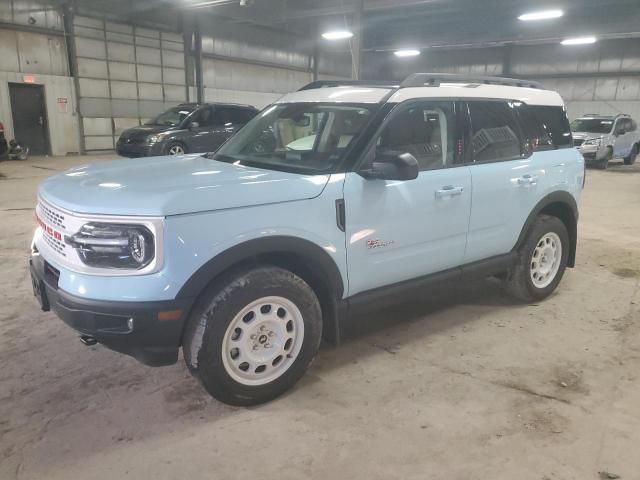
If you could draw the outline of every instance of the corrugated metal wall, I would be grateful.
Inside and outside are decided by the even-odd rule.
[[[547,88],[559,91],[565,100],[570,118],[574,118],[585,113],[601,113],[605,114],[628,113],[640,119],[640,39],[600,41],[594,45],[570,47],[559,45],[514,46],[509,51],[501,47],[458,50],[425,50],[419,60],[397,59],[389,54],[378,54],[371,58],[368,74],[371,78],[400,79],[415,71],[425,71],[512,76],[537,79]]]
[[[68,59],[63,36],[63,22],[59,11],[41,2],[16,0],[12,2],[0,1],[0,23],[36,28],[40,27],[52,30],[51,34],[0,28],[0,121],[4,123],[6,137],[15,138],[9,92],[9,83],[23,83],[25,74],[29,74],[34,84],[44,86],[51,152],[56,156],[79,151],[78,126],[73,80],[69,77]],[[28,144],[28,138],[19,140]]]
[[[89,151],[113,149],[122,130],[139,124],[163,111],[169,107],[186,100],[184,49],[182,37],[178,34],[142,28],[88,17],[76,16],[74,20],[75,45],[77,56],[79,83],[80,111],[83,121],[85,148]]]

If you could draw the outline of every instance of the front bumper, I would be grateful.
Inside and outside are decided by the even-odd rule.
[[[192,299],[187,299],[151,302],[121,302],[86,299],[72,295],[58,288],[57,283],[59,272],[37,253],[30,258],[30,267],[34,289],[44,311],[51,310],[68,325],[82,334],[95,338],[100,343],[111,349],[134,357],[142,363],[152,366],[170,365],[177,361],[183,326],[192,304]]]
[[[153,144],[139,143],[126,143],[119,140],[116,145],[116,151],[118,155],[126,157],[133,158],[162,155],[162,146],[161,142]]]
[[[608,151],[606,146],[591,145],[584,145],[584,144],[579,147],[577,147],[578,151],[582,154],[586,162],[598,161],[604,159],[608,155]]]

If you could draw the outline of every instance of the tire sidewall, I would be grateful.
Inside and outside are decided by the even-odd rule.
[[[527,290],[534,299],[543,299],[552,293],[557,287],[562,278],[567,265],[569,253],[569,236],[566,228],[563,222],[555,217],[542,216],[536,223],[532,229],[525,245],[521,252],[521,264],[525,273],[524,283]],[[536,287],[531,278],[531,261],[533,253],[538,243],[543,236],[552,232],[557,234],[561,242],[562,248],[560,265],[553,280],[550,284],[543,288]]]
[[[175,146],[180,146],[183,150],[183,154],[187,154],[188,153],[186,148],[184,144],[178,141],[171,141],[165,148],[165,154],[168,155],[172,155],[170,152],[171,148]]]
[[[243,285],[239,288],[224,289],[221,293],[224,298],[220,300],[219,295],[210,300],[201,313],[207,318],[201,347],[197,354],[197,366],[195,370],[203,385],[213,396],[226,402],[238,405],[248,405],[265,402],[274,398],[287,390],[301,378],[317,352],[321,340],[322,318],[318,300],[311,288],[301,279],[290,272],[277,268],[266,268],[251,271],[240,278]],[[304,336],[300,351],[288,370],[275,380],[264,385],[252,386],[242,384],[233,379],[227,372],[222,359],[223,351],[222,346],[229,324],[240,311],[253,301],[267,296],[278,296],[286,298],[295,304],[301,313],[304,325]]]

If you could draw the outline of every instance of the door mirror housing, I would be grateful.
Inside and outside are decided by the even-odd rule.
[[[189,130],[190,129],[200,128],[198,127],[200,126],[198,122],[191,122],[189,126]]]
[[[383,153],[377,153],[370,167],[359,172],[361,176],[367,179],[396,180],[403,181],[417,179],[419,172],[418,162],[415,157],[409,153],[393,152],[387,152]]]

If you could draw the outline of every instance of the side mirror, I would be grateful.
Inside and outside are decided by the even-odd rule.
[[[419,172],[418,162],[415,157],[409,153],[391,152],[386,153],[377,153],[373,162],[370,168],[358,172],[366,179],[399,180],[403,181],[417,179]]]
[[[198,122],[191,122],[189,126],[189,130],[190,129],[200,128],[198,127],[200,126]]]

